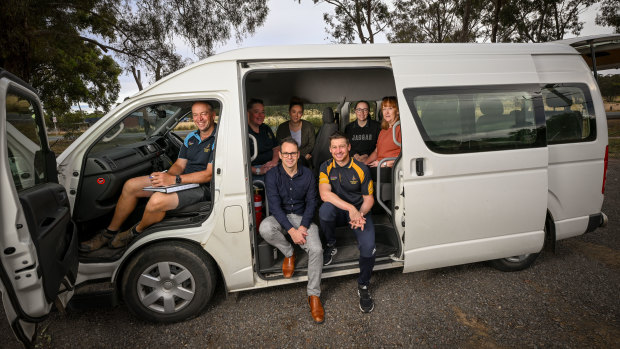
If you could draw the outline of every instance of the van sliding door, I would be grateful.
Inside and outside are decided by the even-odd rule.
[[[547,164],[548,160],[542,104],[535,81],[535,74],[530,74],[531,57],[512,58],[518,72],[505,72],[497,62],[485,62],[483,58],[463,60],[458,68],[462,76],[454,75],[444,66],[436,63],[441,59],[431,57],[422,62],[413,62],[406,57],[393,59],[403,132],[401,170],[404,191],[405,261],[404,272],[414,271],[539,252],[543,247],[547,197]],[[421,81],[434,73],[438,74],[434,83],[443,82],[447,87],[419,87]],[[490,69],[502,74],[504,79],[480,74]],[[494,81],[515,81],[519,83],[501,85]],[[479,85],[452,86],[475,82]],[[511,73],[517,78],[511,80]],[[531,79],[533,83],[523,83]]]

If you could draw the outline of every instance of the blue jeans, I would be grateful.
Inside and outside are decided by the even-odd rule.
[[[363,231],[359,228],[352,229],[356,236],[360,253],[359,261],[360,273],[358,280],[358,284],[369,286],[370,278],[375,262],[375,254],[376,250],[375,239],[375,230],[371,214],[369,213],[365,216],[366,224]],[[334,246],[336,242],[335,231],[337,227],[343,226],[347,226],[350,220],[348,211],[340,209],[330,203],[326,202],[321,205],[319,212],[319,216],[321,228],[325,234],[326,240],[328,246]]]

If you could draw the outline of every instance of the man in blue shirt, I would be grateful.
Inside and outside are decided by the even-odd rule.
[[[198,129],[188,134],[181,148],[178,158],[172,166],[165,172],[155,172],[148,176],[135,177],[125,183],[111,222],[106,229],[96,235],[91,239],[80,244],[80,252],[90,252],[96,250],[107,244],[111,248],[120,248],[125,246],[138,234],[150,226],[163,220],[167,211],[204,200],[210,199],[209,184],[212,178],[212,172],[216,126],[214,122],[214,107],[208,102],[195,102],[192,106],[193,121]],[[149,198],[141,221],[128,230],[119,233],[121,226],[137,205],[138,198]],[[199,183],[200,187],[169,193],[144,191],[143,188],[149,186],[167,186],[177,184],[188,184]]]
[[[294,248],[284,235],[288,234],[294,243],[298,245],[308,253],[308,283],[307,288],[308,300],[313,320],[321,324],[324,320],[324,312],[320,299],[320,282],[323,263],[323,253],[317,225],[311,223],[316,205],[316,189],[315,178],[311,170],[298,164],[300,154],[297,142],[291,136],[282,140],[279,152],[279,157],[283,163],[268,171],[265,178],[267,198],[272,215],[263,220],[259,228],[260,235],[270,244],[280,250],[285,256],[282,267],[283,276],[288,279],[293,275],[295,259]]]
[[[369,168],[364,164],[350,157],[349,153],[351,148],[349,141],[343,133],[337,131],[330,138],[330,152],[333,158],[325,162],[321,165],[319,177],[319,192],[323,203],[319,210],[320,225],[327,241],[324,253],[324,265],[329,265],[337,252],[335,231],[336,227],[348,225],[353,229],[357,240],[360,253],[359,260],[360,275],[358,279],[358,294],[360,298],[360,309],[366,313],[371,312],[374,308],[374,303],[370,295],[369,288],[371,274],[375,263],[375,230],[370,211],[374,203],[373,194],[374,190]]]

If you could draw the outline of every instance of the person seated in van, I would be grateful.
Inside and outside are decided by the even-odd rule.
[[[120,248],[125,246],[137,235],[150,226],[163,220],[167,211],[205,200],[210,200],[209,184],[212,178],[212,171],[216,125],[214,121],[214,109],[210,102],[193,102],[192,109],[193,122],[198,129],[188,134],[185,139],[175,163],[166,171],[153,173],[148,176],[141,176],[130,179],[124,184],[121,195],[117,203],[113,217],[107,228],[97,234],[91,239],[80,244],[79,249],[83,252],[90,252],[98,249],[107,244],[109,248]],[[121,226],[136,207],[139,198],[149,198],[141,220],[128,230],[119,233]],[[200,183],[200,187],[169,193],[155,192],[142,190],[148,186],[164,186],[189,183]]]
[[[361,162],[365,162],[371,153],[375,150],[379,133],[380,133],[381,127],[380,123],[369,118],[369,102],[362,100],[357,102],[354,109],[357,120],[350,123],[345,127],[345,133],[351,144],[351,154],[354,159]]]
[[[382,98],[381,107],[383,118],[381,124],[381,130],[378,136],[376,149],[371,153],[365,162],[369,167],[377,167],[381,160],[388,157],[397,157],[400,153],[401,148],[393,141],[393,126],[399,119],[399,112],[398,103],[396,97],[392,96]],[[396,137],[399,143],[402,139],[400,124],[396,128]],[[392,167],[394,162],[393,159],[382,164],[383,167]]]
[[[278,164],[278,155],[279,149],[277,140],[269,126],[264,124],[265,114],[263,100],[252,98],[247,102],[247,110],[249,130],[249,134],[255,137],[258,149],[257,156],[251,163],[251,169],[255,179],[263,179],[265,173]],[[250,152],[253,153],[254,144],[250,141]]]
[[[375,262],[375,229],[370,211],[374,203],[373,193],[374,189],[369,169],[366,165],[350,157],[349,153],[351,147],[347,138],[342,132],[337,131],[330,138],[330,151],[332,158],[321,165],[319,177],[319,193],[323,203],[319,210],[320,225],[326,239],[326,244],[323,257],[324,265],[330,265],[337,252],[335,231],[336,227],[349,225],[353,230],[357,240],[360,253],[359,260],[360,273],[358,281],[359,306],[362,312],[368,313],[374,309],[374,302],[369,292],[370,278]]]
[[[294,248],[284,235],[289,235],[294,243],[298,245],[308,253],[308,282],[307,289],[308,301],[312,317],[315,322],[320,323],[324,322],[324,312],[320,298],[320,284],[323,262],[323,252],[318,228],[312,221],[316,204],[316,182],[312,171],[306,167],[298,163],[300,152],[297,141],[288,136],[281,142],[279,154],[282,163],[266,173],[265,179],[267,190],[267,198],[272,215],[265,218],[261,223],[259,229],[260,235],[270,244],[282,252],[285,256],[282,266],[282,273],[285,278],[289,278],[294,274],[295,260]]]
[[[304,108],[303,102],[299,98],[293,97],[289,105],[289,112],[290,120],[279,125],[276,132],[276,136],[279,141],[281,141],[287,137],[291,137],[298,143],[301,156],[300,160],[305,166],[309,166],[310,162],[311,154],[315,144],[315,137],[314,126],[308,121],[302,119]]]

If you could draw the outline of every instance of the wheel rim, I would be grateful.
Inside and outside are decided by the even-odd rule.
[[[504,259],[507,261],[513,263],[518,263],[522,262],[528,258],[531,254],[526,254],[522,255],[514,256],[506,258]]]
[[[187,268],[177,263],[169,262],[159,262],[145,269],[141,274],[137,282],[137,290],[140,301],[147,308],[153,311],[164,314],[171,314],[179,311],[188,305],[194,297],[195,293],[195,282],[193,277]]]

